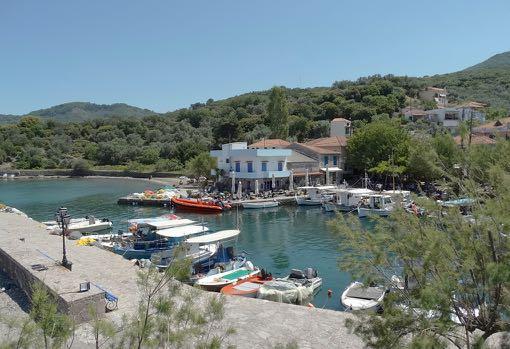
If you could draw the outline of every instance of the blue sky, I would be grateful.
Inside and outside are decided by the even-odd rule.
[[[202,1],[56,0],[0,0],[0,113],[24,114],[32,110],[72,101],[88,101],[98,103],[122,102],[162,112],[184,107],[210,98],[219,99],[276,85],[293,87],[328,86],[335,80],[351,79],[375,73],[421,76],[456,71],[481,61],[494,54],[510,50],[510,27],[507,23],[510,7],[509,0],[494,1],[446,0],[433,2],[415,1],[342,1],[280,1],[206,0]]]

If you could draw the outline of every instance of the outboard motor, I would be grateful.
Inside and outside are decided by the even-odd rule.
[[[296,279],[305,279],[306,277],[305,273],[301,270],[297,269],[292,269],[290,274],[289,277],[289,278]]]
[[[317,277],[317,271],[315,269],[308,267],[310,268],[306,268],[304,273],[307,279],[312,279]]]
[[[233,246],[230,246],[226,248],[226,253],[228,257],[228,259],[233,259],[234,257],[234,250]]]

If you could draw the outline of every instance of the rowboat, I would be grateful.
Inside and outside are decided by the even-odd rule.
[[[355,281],[346,288],[342,294],[341,301],[345,308],[349,310],[358,311],[362,310],[365,311],[378,311],[387,292],[385,288],[379,286],[373,287],[365,287],[362,282]]]
[[[224,210],[231,207],[228,205],[224,205],[221,201],[215,202],[204,201],[199,199],[184,199],[175,197],[170,200],[176,209],[189,210],[200,212],[209,213],[220,213]]]
[[[270,273],[266,275],[264,271],[261,271],[261,275],[256,275],[240,281],[231,284],[222,288],[220,292],[223,294],[230,295],[240,296],[252,298],[256,298],[259,288],[265,283],[273,279]]]
[[[259,274],[260,272],[259,268],[254,268],[251,262],[247,262],[245,267],[240,268],[204,277],[198,280],[195,284],[209,291],[220,291],[223,287]]]
[[[279,203],[276,201],[265,201],[261,202],[246,202],[242,203],[243,208],[246,209],[262,209],[267,208],[278,207]]]

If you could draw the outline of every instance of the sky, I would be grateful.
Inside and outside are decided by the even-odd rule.
[[[362,0],[310,1],[262,0],[254,1],[232,0],[177,1],[165,0],[0,0],[0,114],[25,114],[33,110],[73,101],[86,101],[102,104],[125,103],[160,112],[170,111],[212,98],[216,100],[277,85],[292,87],[330,86],[336,80],[354,79],[371,74],[388,74],[418,76],[439,74],[460,70],[484,60],[494,54],[510,50],[510,28],[507,24],[510,7],[509,0],[445,0],[433,2],[410,0]]]

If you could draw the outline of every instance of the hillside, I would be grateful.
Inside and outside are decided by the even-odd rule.
[[[440,87],[446,87],[450,95],[450,101],[474,100],[486,103],[492,107],[510,110],[510,52],[505,52],[491,57],[485,61],[458,72],[421,78],[416,79],[423,83]]]
[[[29,113],[27,115],[37,116],[43,119],[49,119],[62,122],[80,122],[97,118],[118,117],[134,117],[139,118],[157,114],[157,113],[147,109],[143,109],[122,103],[110,104],[97,104],[86,102],[72,102],[62,104],[45,109],[36,110]],[[0,123],[9,123],[18,121],[23,116],[5,115],[0,115]]]

